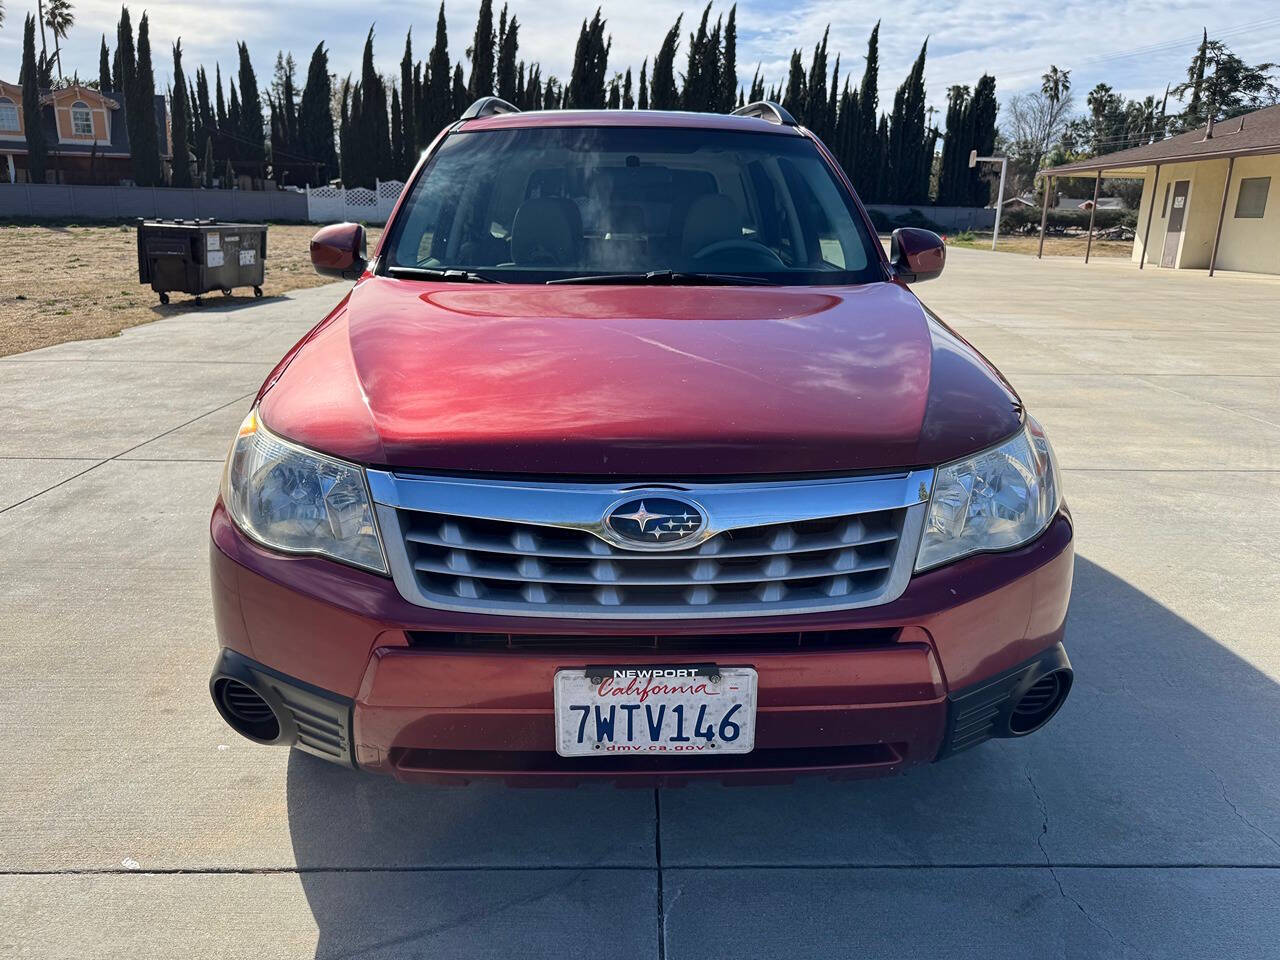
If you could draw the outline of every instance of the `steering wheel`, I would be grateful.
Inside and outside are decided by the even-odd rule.
[[[785,266],[776,253],[767,247],[757,242],[743,238],[730,238],[709,244],[701,248],[693,255],[693,259],[697,260],[724,252],[733,251],[742,251],[756,256],[759,261],[763,261],[770,267],[776,266],[781,267]]]

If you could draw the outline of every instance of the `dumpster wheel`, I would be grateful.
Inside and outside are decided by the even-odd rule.
[[[261,287],[255,286],[253,289],[253,293],[255,298],[263,298],[263,291]]]
[[[168,293],[164,292],[159,292],[159,300],[162,305],[166,305],[169,304],[170,300]]]
[[[232,288],[228,287],[221,288],[221,293],[225,296],[232,296]]]

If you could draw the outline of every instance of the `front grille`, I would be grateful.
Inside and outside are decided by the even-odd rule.
[[[660,652],[708,654],[747,651],[755,653],[788,652],[798,650],[861,650],[892,646],[898,639],[900,628],[867,628],[849,630],[773,632],[726,634],[570,634],[562,632],[547,634],[487,633],[432,631],[410,631],[407,635],[411,647],[418,649],[571,654],[589,653],[634,654]]]
[[[915,473],[860,480],[680,487],[704,505],[715,535],[686,549],[644,551],[613,544],[596,533],[609,503],[643,488],[600,485],[469,481],[407,477],[369,472],[395,581],[405,597],[418,604],[468,612],[593,618],[751,616],[857,607],[886,602],[900,594],[910,573],[928,487]],[[860,493],[872,493],[868,509],[859,509]]]

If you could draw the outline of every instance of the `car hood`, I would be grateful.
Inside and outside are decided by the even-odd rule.
[[[304,445],[365,464],[424,470],[661,478],[865,471],[942,463],[991,444],[1014,432],[1022,420],[1018,397],[984,358],[927,311],[908,290],[890,282],[840,288],[485,285],[435,284],[366,276],[273,374],[260,397],[262,418],[271,429]]]

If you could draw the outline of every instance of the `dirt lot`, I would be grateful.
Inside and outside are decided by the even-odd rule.
[[[186,295],[174,294],[172,304],[163,307],[149,287],[138,284],[134,226],[9,226],[5,226],[5,268],[0,275],[0,357],[66,341],[113,336],[123,329],[177,313],[198,309]],[[272,225],[269,232],[264,291],[267,298],[289,291],[326,282],[310,267],[308,242],[317,227],[305,225]],[[380,231],[373,227],[369,232],[371,248]],[[236,297],[253,297],[249,289],[235,291]]]
[[[1087,237],[1060,237],[1046,236],[1044,250],[1045,256],[1066,256],[1083,258],[1087,241]],[[1035,255],[1038,250],[1039,236],[1008,236],[1002,235],[997,246],[998,251]],[[1095,237],[1090,257],[1130,257],[1133,247],[1133,241],[1100,240]],[[948,237],[948,244],[954,246],[990,250],[991,234],[974,234],[974,240],[961,240],[954,237]]]

